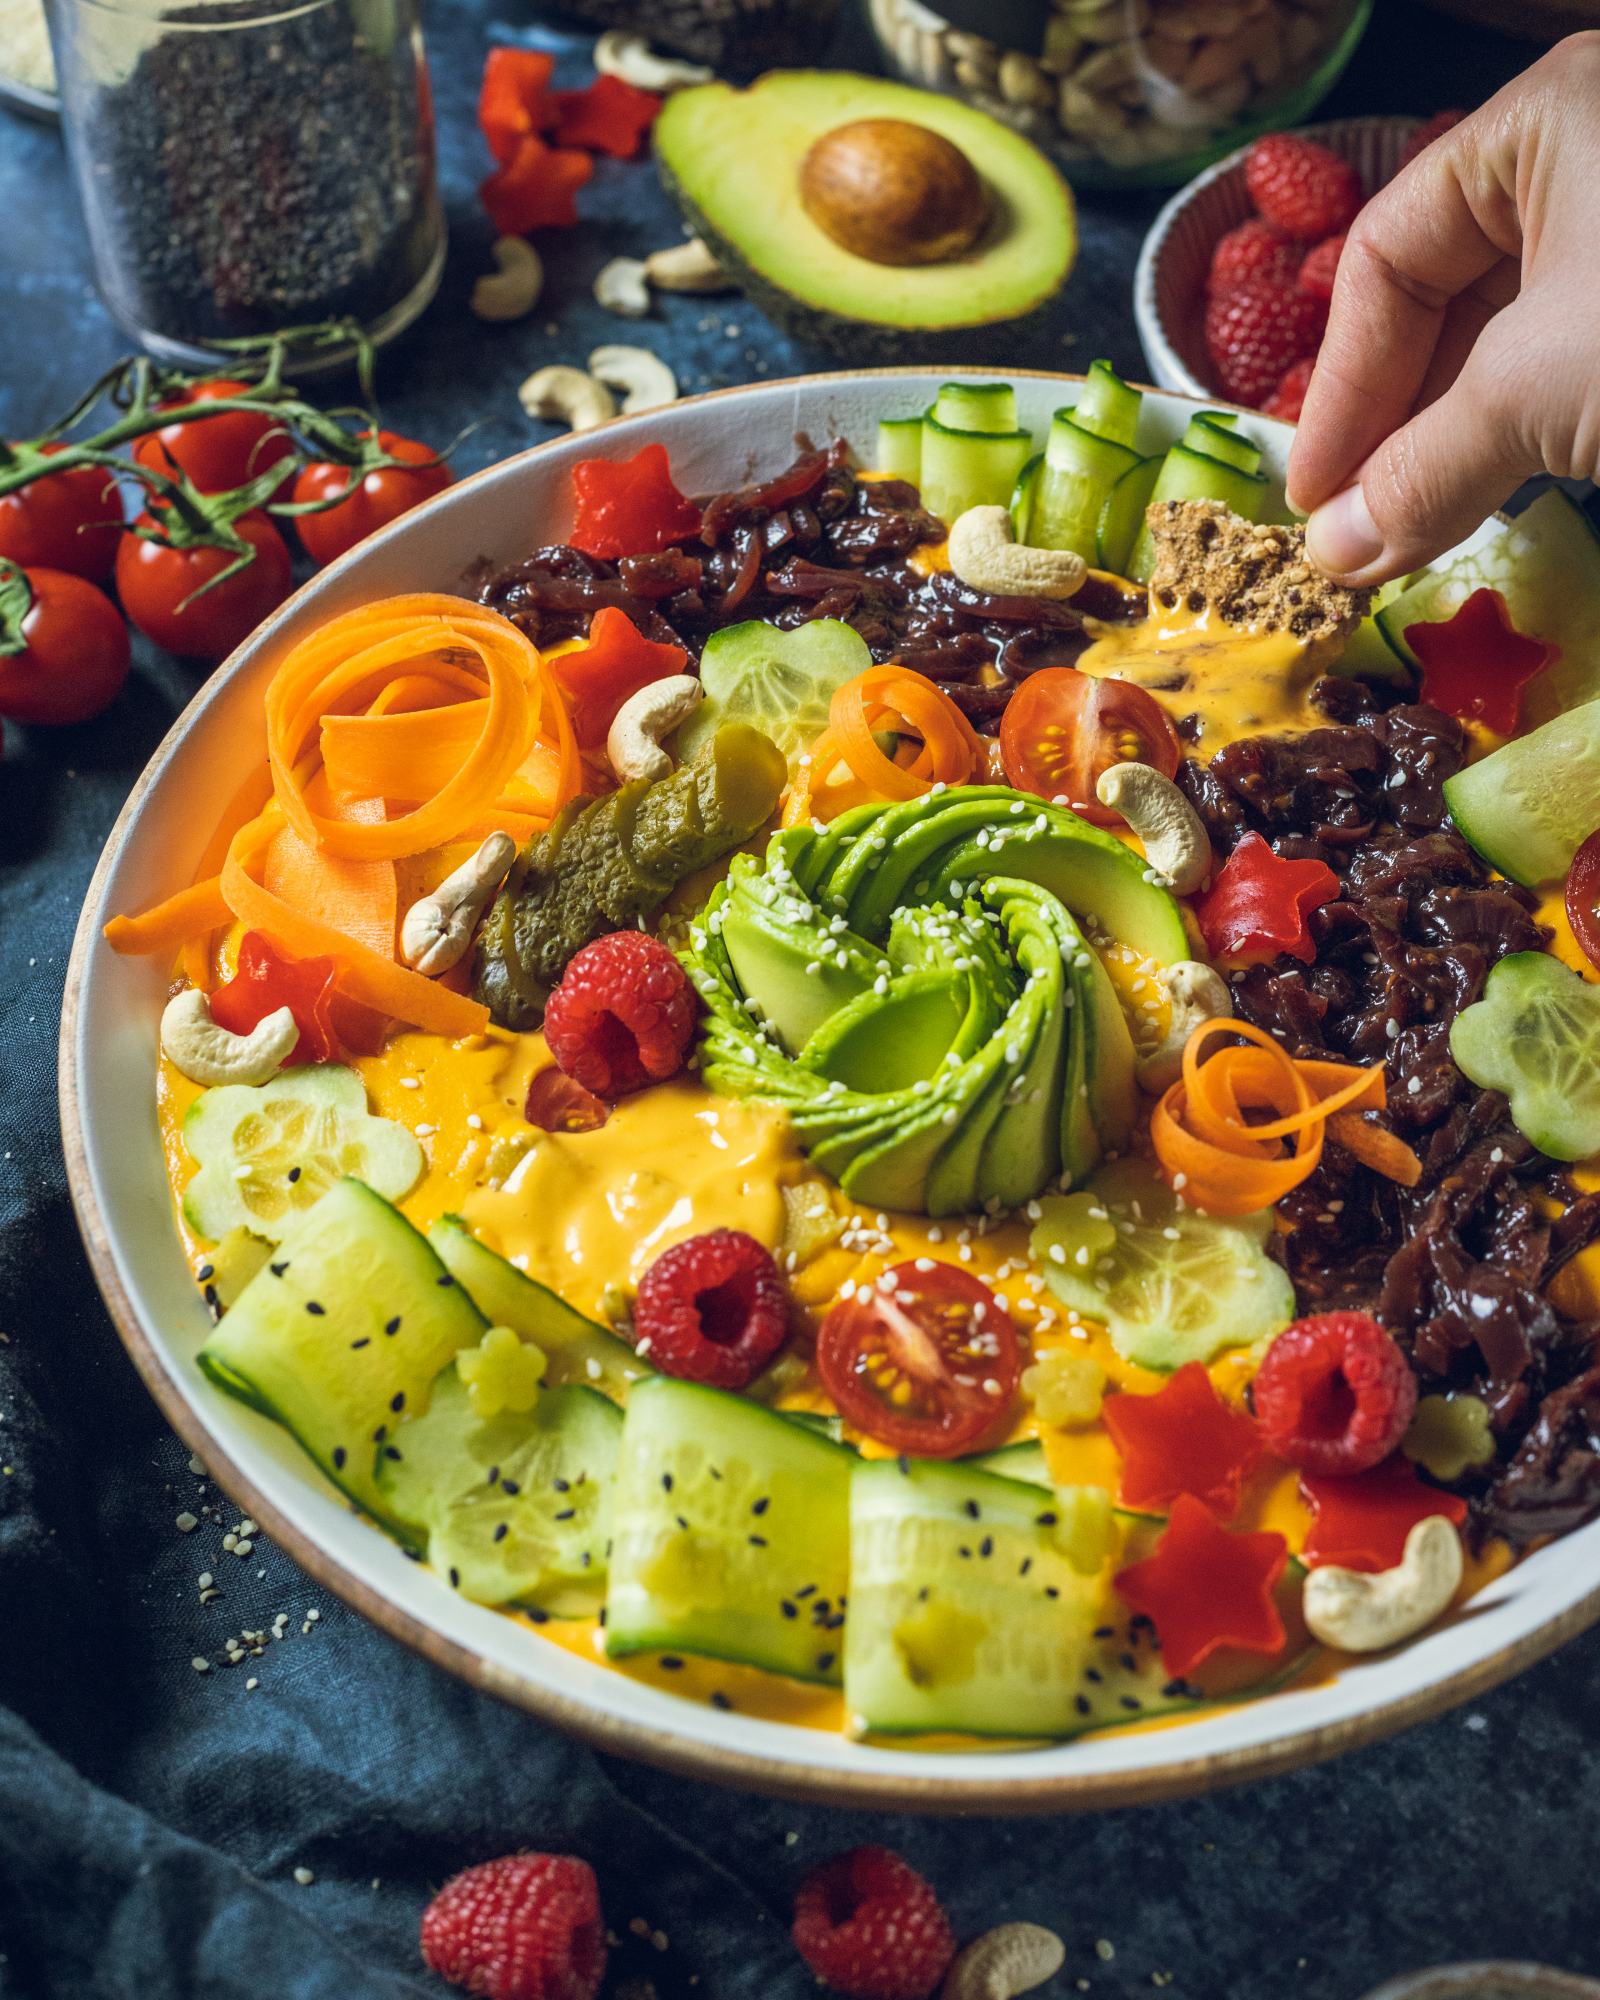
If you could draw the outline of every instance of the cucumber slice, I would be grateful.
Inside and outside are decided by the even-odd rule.
[[[1053,417],[1030,515],[1030,539],[1036,546],[1075,551],[1092,563],[1098,554],[1098,523],[1107,497],[1121,477],[1141,461],[1132,448],[1097,437],[1074,421],[1074,412],[1062,410]]]
[[[1066,1734],[1081,1717],[1076,1702],[1108,1601],[1109,1571],[1083,1577],[1057,1545],[1058,1510],[1038,1488],[959,1464],[901,1460],[857,1463],[850,1486],[851,1577],[845,1675],[845,1701],[863,1729],[890,1732],[954,1730],[986,1736],[1033,1737]]]
[[[1190,1361],[1210,1362],[1223,1349],[1246,1346],[1277,1332],[1295,1317],[1294,1290],[1286,1273],[1264,1253],[1273,1229],[1273,1212],[1224,1220],[1181,1206],[1162,1180],[1143,1163],[1124,1159],[1100,1170],[1090,1185],[1116,1230],[1114,1242],[1087,1239],[1073,1197],[1046,1197],[1029,1246],[1055,1295],[1070,1309],[1104,1323],[1119,1354],[1140,1366],[1169,1373]]]
[[[714,632],[706,641],[699,666],[705,698],[677,734],[676,745],[680,758],[688,758],[726,723],[741,722],[763,731],[792,764],[826,725],[831,697],[835,689],[871,666],[871,655],[863,638],[840,620],[818,619],[788,630],[755,619]]]
[[[997,434],[1015,432],[1018,428],[1015,389],[1010,383],[949,383],[941,385],[930,414],[939,424],[951,430]]]
[[[803,1679],[833,1684],[841,1680],[843,1605],[849,1586],[849,1474],[855,1455],[805,1426],[737,1396],[658,1375],[635,1386],[626,1414],[613,1497],[613,1541],[607,1609],[607,1649],[615,1657],[658,1649],[746,1663]]]
[[[1134,444],[1142,402],[1142,393],[1123,380],[1105,359],[1097,359],[1090,364],[1076,409],[1076,421],[1081,428],[1106,442],[1128,447]]]
[[[922,419],[920,415],[904,418],[880,419],[878,427],[875,460],[877,471],[919,485],[921,477],[921,445]]]
[[[1032,434],[1022,430],[1000,431],[952,428],[932,415],[924,419],[921,446],[921,496],[925,508],[949,525],[974,505],[1008,505],[1020,472],[1032,452]]]
[[[1097,527],[1096,566],[1114,574],[1124,574],[1134,544],[1144,524],[1146,512],[1164,461],[1164,455],[1158,454],[1140,460],[1123,472],[1105,498]]]
[[[1337,660],[1331,663],[1329,671],[1344,676],[1388,681],[1408,687],[1415,681],[1415,670],[1408,652],[1399,652],[1380,624],[1380,614],[1401,595],[1405,588],[1404,579],[1394,579],[1378,588],[1372,613],[1351,634]]]
[[[273,1244],[241,1227],[229,1230],[199,1261],[195,1273],[204,1300],[214,1319],[230,1308],[245,1287],[273,1255]]]
[[[571,1382],[595,1388],[615,1402],[624,1402],[631,1384],[654,1371],[627,1344],[598,1323],[590,1320],[475,1238],[458,1216],[446,1215],[428,1230],[429,1244],[491,1323],[507,1326],[540,1349],[547,1358],[546,1384],[552,1387]]]
[[[1504,957],[1490,972],[1481,999],[1458,1014],[1450,1029],[1450,1053],[1466,1076],[1481,1087],[1503,1091],[1509,1097],[1512,1120],[1537,1149],[1558,1160],[1574,1161],[1600,1151],[1600,988],[1545,952],[1523,952]]]
[[[1211,500],[1222,502],[1243,519],[1257,520],[1267,487],[1265,476],[1228,463],[1179,443],[1168,451],[1151,496],[1151,505],[1168,501]],[[1155,563],[1155,547],[1146,521],[1130,553],[1127,572],[1134,581],[1147,582]]]
[[[459,1351],[480,1341],[488,1324],[424,1239],[397,1210],[357,1179],[338,1181],[301,1222],[291,1242],[247,1285],[200,1352],[198,1365],[218,1386],[282,1423],[335,1484],[374,1516],[388,1523],[388,1507],[373,1475],[401,1416],[425,1409],[435,1378]]]
[[[1249,473],[1258,472],[1262,453],[1258,444],[1233,427],[1233,421],[1218,422],[1218,413],[1202,412],[1190,419],[1182,438],[1185,447]]]
[[[1503,594],[1515,629],[1561,648],[1560,655],[1524,692],[1523,725],[1538,725],[1600,695],[1600,533],[1587,514],[1558,487],[1552,487],[1484,543],[1454,560],[1431,569],[1377,616],[1387,640],[1414,669],[1417,663],[1402,638],[1406,625],[1450,619],[1476,588],[1494,588]]]
[[[237,1227],[275,1243],[280,1242],[342,1176],[356,1177],[387,1200],[400,1200],[415,1185],[425,1166],[420,1145],[404,1126],[368,1113],[365,1086],[356,1071],[340,1065],[322,1064],[288,1070],[260,1086],[226,1085],[204,1091],[189,1108],[183,1127],[184,1146],[200,1167],[184,1194],[183,1210],[190,1227],[203,1239],[217,1242]]]
[[[603,1592],[610,1530],[610,1492],[623,1419],[610,1400],[585,1387],[571,1386],[544,1392],[532,1411],[481,1419],[454,1365],[439,1375],[426,1413],[399,1424],[392,1437],[397,1456],[381,1459],[376,1481],[390,1515],[461,1595],[485,1605],[519,1604],[566,1616],[593,1613]]]
[[[1018,543],[1030,544],[1034,504],[1043,457],[1043,453],[1034,453],[1027,461],[1019,475],[1011,497],[1010,508],[1013,536]]]
[[[1507,744],[1446,780],[1443,790],[1448,810],[1462,834],[1488,864],[1522,886],[1535,887],[1564,876],[1577,849],[1600,822],[1600,704],[1599,700],[1578,706]]]

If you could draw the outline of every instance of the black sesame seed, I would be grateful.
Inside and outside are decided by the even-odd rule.
[[[1119,1656],[1120,1663],[1124,1669],[1130,1672],[1137,1672],[1137,1660],[1131,1653],[1125,1652]]]
[[[552,1487],[556,1492],[564,1494],[571,1490],[571,1482],[559,1476],[552,1479]]]
[[[391,1398],[390,1405],[391,1411],[397,1414],[403,1410],[406,1400],[405,1391],[399,1391]]]
[[[846,1614],[841,1610],[825,1621],[825,1629],[832,1631],[842,1628],[846,1621]]]
[[[979,1545],[979,1553],[981,1557],[986,1558],[992,1556],[994,1545],[993,1538],[986,1535]]]
[[[713,1690],[710,1696],[711,1704],[719,1710],[727,1713],[733,1709],[733,1704],[730,1698],[720,1690]]]
[[[370,1337],[363,1337],[350,1343],[351,1351],[358,1351],[370,1345]]]
[[[487,1478],[487,1485],[492,1487],[498,1484],[500,1467],[497,1465],[490,1467]]]
[[[1182,1679],[1173,1679],[1164,1684],[1161,1690],[1162,1695],[1167,1698],[1180,1698],[1188,1693],[1187,1685]]]
[[[288,1171],[287,1178],[292,1185],[297,1182],[301,1176],[302,1169],[298,1166],[292,1168]]]
[[[671,1671],[680,1670],[685,1663],[680,1656],[665,1654],[660,1656],[658,1663],[661,1668]]]
[[[569,1507],[555,1513],[552,1518],[557,1522],[565,1521],[575,1518],[576,1508]]]
[[[1032,1566],[1033,1558],[1030,1556],[1024,1558],[1020,1564],[1018,1574],[1024,1577],[1028,1574]]]
[[[502,1490],[510,1497],[517,1497],[521,1491],[520,1483],[508,1478],[501,1481]]]
[[[1087,1716],[1092,1712],[1092,1705],[1086,1696],[1080,1694],[1074,1697],[1074,1705],[1078,1715]]]
[[[597,1615],[597,1620],[598,1624],[602,1629],[606,1626],[608,1617],[607,1608],[602,1605]]]
[[[579,1556],[579,1563],[580,1567],[586,1568],[590,1566],[592,1561],[592,1553],[588,1550],[582,1550]]]
[[[747,1537],[748,1543],[752,1546],[764,1548],[768,1546],[767,1538],[753,1533]]]
[[[674,1478],[670,1472],[662,1472],[661,1477],[661,1484],[664,1491],[671,1493],[674,1487]]]
[[[770,1497],[763,1496],[752,1503],[751,1510],[752,1514],[759,1517],[766,1513],[770,1504]]]
[[[814,1583],[809,1583],[795,1592],[795,1598],[802,1600],[815,1594],[817,1587]]]
[[[383,1331],[388,1336],[393,1336],[399,1332],[402,1323],[401,1316],[397,1315],[386,1321]]]
[[[528,1607],[526,1614],[533,1623],[541,1625],[549,1621],[549,1614],[544,1610],[534,1607]]]
[[[931,1593],[929,1586],[923,1586],[918,1590],[917,1601],[920,1603],[925,1603],[929,1601]]]
[[[781,1614],[785,1619],[792,1620],[797,1618],[799,1614],[797,1605],[792,1600],[784,1599],[780,1601]]]
[[[288,1260],[269,1263],[269,1271],[276,1277],[281,1277],[289,1267]]]
[[[897,1455],[896,1464],[899,1471],[903,1476],[909,1476],[910,1464],[908,1456],[904,1453]]]
[[[1096,1639],[1108,1639],[1114,1636],[1114,1627],[1107,1625],[1103,1625],[1094,1629],[1092,1636]]]
[[[502,1521],[494,1529],[492,1539],[496,1544],[503,1541],[509,1533],[509,1524]]]
[[[964,1510],[971,1519],[976,1520],[980,1517],[980,1505],[976,1500],[969,1498],[964,1501]]]
[[[1120,1706],[1127,1711],[1136,1712],[1140,1710],[1143,1705],[1139,1698],[1126,1694],[1120,1697]]]
[[[222,1310],[218,1293],[216,1287],[208,1282],[203,1289],[203,1301],[214,1318],[220,1318]]]
[[[214,1277],[214,1265],[207,1263],[198,1268],[196,1275],[198,1282],[205,1283]]]
[[[305,1311],[314,1316],[325,1316],[325,1308],[320,1302],[313,1300],[308,1300],[305,1305]]]
[[[459,1588],[460,1579],[458,1570],[453,1565],[448,1572],[448,1579],[452,1588]]]
[[[674,1516],[679,1529],[685,1532],[689,1531],[689,1524],[686,1518],[680,1514]]]
[[[343,1469],[346,1462],[347,1454],[344,1447],[334,1447],[332,1454],[332,1461],[336,1470]]]
[[[451,1273],[445,1272],[436,1279],[436,1284],[442,1288],[451,1287],[455,1281]]]
[[[1036,1524],[1042,1527],[1052,1527],[1058,1524],[1058,1515],[1052,1511],[1043,1511],[1036,1516]]]
[[[1103,1675],[1101,1671],[1091,1667],[1085,1669],[1085,1678],[1096,1685],[1103,1683]]]
[[[1053,1600],[1058,1599],[1060,1595],[1059,1589],[1054,1586],[1046,1586],[1044,1593],[1047,1598]]]
[[[816,1656],[815,1666],[817,1671],[824,1673],[829,1672],[833,1667],[836,1657],[835,1652],[825,1651]]]
[[[383,1456],[392,1461],[399,1462],[402,1457],[401,1450],[392,1444],[383,1447]]]
[[[971,1559],[972,1555],[972,1550],[969,1546],[963,1545],[958,1545],[958,1554],[964,1559]]]
[[[382,1423],[374,1429],[373,1436],[375,1442],[382,1443],[388,1435],[388,1427],[386,1423]]]

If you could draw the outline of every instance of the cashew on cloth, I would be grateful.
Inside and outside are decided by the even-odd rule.
[[[1068,896],[1088,897],[1092,870],[1142,869],[1124,846],[1061,809],[1027,804],[1006,788],[968,787],[878,809],[861,808],[826,831],[798,825],[774,835],[763,857],[739,854],[695,925],[686,962],[708,1010],[701,1064],[713,1089],[781,1103],[811,1160],[860,1203],[939,1216],[1023,1203],[1063,1177],[1075,1183],[1128,1138],[1138,1102],[1133,1044],[1120,1005]]]

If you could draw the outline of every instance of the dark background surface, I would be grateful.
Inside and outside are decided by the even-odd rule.
[[[1177,2000],[1352,2000],[1385,1976],[1440,1960],[1523,1955],[1600,1973],[1600,1633],[1467,1710],[1324,1769],[1182,1805],[1056,1822],[911,1822],[740,1799],[596,1756],[430,1668],[329,1598],[261,1537],[244,1561],[220,1547],[239,1513],[192,1469],[124,1357],[88,1274],[70,1214],[56,1128],[53,1069],[61,980],[77,908],[107,828],[143,763],[196,684],[193,672],[143,653],[127,692],[99,723],[76,731],[8,732],[0,783],[0,1990],[25,2000],[196,2000],[196,1995],[345,2000],[444,1992],[418,1968],[416,1922],[430,1889],[462,1865],[525,1845],[578,1852],[596,1864],[619,1949],[610,1987],[648,1975],[663,2000],[795,2000],[815,1989],[785,1938],[790,1891],[804,1868],[858,1839],[895,1843],[940,1886],[963,1936],[1016,1916],[1053,1925],[1068,1943],[1068,1968],[1048,1993],[1115,1999],[1165,1989]],[[740,300],[668,300],[637,334],[597,312],[587,286],[606,256],[650,251],[677,233],[649,166],[604,163],[581,203],[590,225],[548,245],[546,296],[531,322],[486,329],[465,305],[491,236],[471,192],[483,169],[472,106],[484,46],[528,23],[464,1],[434,9],[429,28],[453,249],[438,304],[379,369],[382,406],[395,427],[438,443],[476,422],[456,461],[468,470],[545,436],[519,415],[514,387],[535,365],[582,358],[601,339],[645,339],[673,361],[685,392],[830,364],[783,339]],[[124,346],[97,303],[56,133],[0,116],[0,213],[7,295],[0,317],[0,429],[26,435],[66,405]],[[1528,46],[1469,31],[1399,0],[1381,0],[1369,38],[1327,112],[1422,111],[1480,99],[1530,58]],[[1096,354],[1143,374],[1128,301],[1133,259],[1157,198],[1101,195],[1082,201],[1083,255],[1050,331],[1027,342],[996,338],[996,364],[1080,367]],[[285,1634],[258,1662],[196,1674],[190,1662],[284,1612]],[[209,1569],[224,1595],[202,1607],[196,1577]],[[840,53],[866,61],[860,29],[845,27]],[[660,1951],[628,1930],[636,1917],[669,1940]]]

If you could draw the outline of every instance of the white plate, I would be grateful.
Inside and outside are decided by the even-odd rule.
[[[464,1601],[349,1510],[279,1429],[214,1389],[194,1364],[210,1325],[180,1249],[157,1131],[154,1095],[156,1034],[169,968],[150,959],[117,958],[99,937],[109,915],[143,907],[190,880],[196,855],[239,780],[264,757],[262,689],[289,643],[334,613],[392,592],[454,588],[481,557],[501,565],[563,535],[570,518],[567,477],[575,460],[665,442],[681,486],[701,493],[782,469],[799,431],[820,442],[842,433],[869,450],[878,416],[923,408],[942,379],[936,372],[892,370],[811,378],[718,393],[529,451],[466,480],[358,548],[301,590],[216,672],[167,735],[115,825],[86,898],[69,971],[60,1047],[63,1128],[73,1195],[97,1279],[126,1345],[170,1420],[237,1503],[329,1589],[444,1666],[613,1751],[745,1787],[856,1803],[938,1810],[1054,1810],[1120,1804],[1194,1791],[1324,1758],[1465,1700],[1531,1663],[1600,1616],[1600,1522],[1545,1548],[1490,1587],[1456,1620],[1392,1655],[1353,1666],[1323,1686],[1271,1696],[1175,1726],[1033,1750],[945,1755],[887,1748],[699,1706],[564,1653],[525,1625]],[[1041,434],[1052,410],[1075,393],[1069,377],[1015,374],[1023,421]],[[1176,437],[1193,405],[1160,391],[1146,396],[1147,450]],[[1246,412],[1274,479],[1281,479],[1290,431]]]

